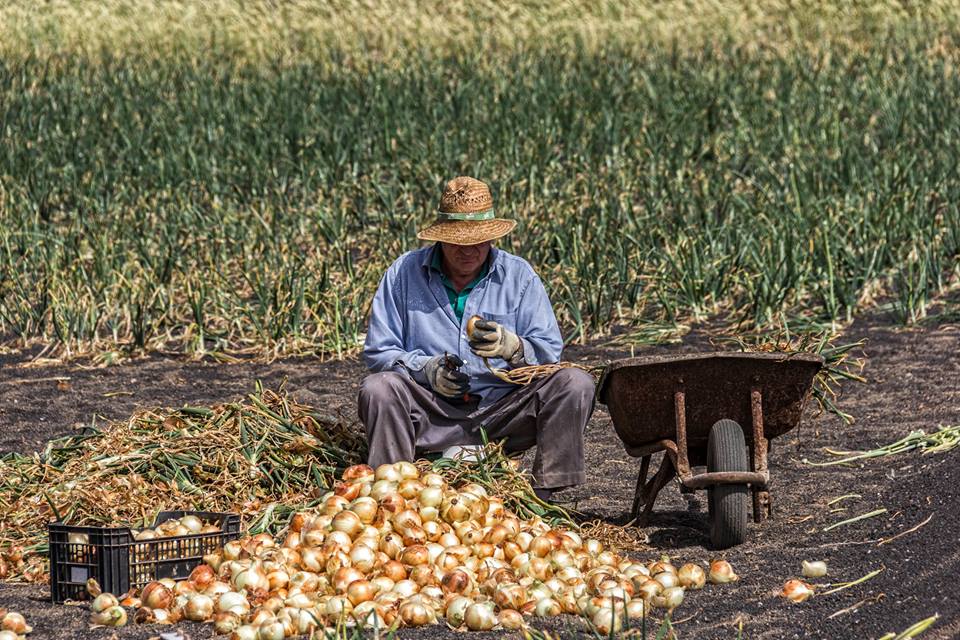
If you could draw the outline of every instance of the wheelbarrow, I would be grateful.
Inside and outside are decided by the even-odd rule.
[[[636,524],[646,524],[660,490],[677,474],[684,493],[707,489],[711,544],[721,550],[745,541],[751,492],[754,522],[760,523],[771,514],[767,457],[771,440],[798,426],[815,377],[823,365],[822,357],[812,354],[738,353],[703,353],[666,356],[637,357],[615,361],[607,366],[599,384],[599,401],[608,406],[616,432],[630,456],[642,458],[631,511]],[[657,473],[647,480],[652,454],[666,451]],[[706,472],[694,473],[694,466],[706,466]]]

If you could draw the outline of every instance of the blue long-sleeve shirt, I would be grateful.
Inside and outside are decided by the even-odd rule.
[[[466,321],[474,314],[495,321],[517,334],[523,342],[524,361],[532,365],[559,362],[563,344],[557,322],[548,296],[539,277],[525,260],[495,247],[491,247],[487,273],[469,294],[461,321],[456,318],[438,272],[430,267],[435,244],[404,254],[393,263],[382,278],[373,301],[363,355],[365,364],[372,371],[407,370],[418,382],[424,383],[422,369],[429,358],[446,353],[457,354],[465,363],[461,370],[470,377],[470,393],[480,397],[480,408],[487,406],[519,387],[501,381],[488,370],[481,359],[470,350],[465,330]],[[502,359],[491,359],[491,365],[498,368],[510,368]]]

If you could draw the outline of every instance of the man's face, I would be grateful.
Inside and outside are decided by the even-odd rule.
[[[444,262],[448,266],[455,276],[468,276],[473,275],[479,271],[487,258],[491,247],[491,241],[471,245],[458,245],[446,243],[441,243]]]

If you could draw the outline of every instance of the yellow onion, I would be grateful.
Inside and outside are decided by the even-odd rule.
[[[664,588],[664,589],[681,585],[677,574],[675,573],[665,571],[656,574],[652,577],[655,581],[660,583]]]
[[[508,630],[518,630],[523,629],[525,625],[522,614],[518,611],[511,609],[504,609],[499,612],[497,618],[499,623],[502,628]]]
[[[200,518],[194,515],[186,515],[180,519],[180,524],[192,534],[200,533],[204,525]]]
[[[203,564],[196,567],[190,574],[188,581],[194,584],[198,590],[203,590],[213,582],[216,578],[213,568],[205,564]]]
[[[695,564],[689,563],[682,566],[677,573],[680,585],[686,588],[697,590],[702,588],[705,584],[706,579],[706,575],[702,567]]]
[[[708,580],[714,584],[724,584],[738,580],[738,578],[729,562],[725,560],[715,560],[711,562],[708,574]]]
[[[200,594],[194,594],[187,602],[184,608],[185,617],[189,620],[199,622],[205,621],[213,615],[214,607],[214,603],[213,599],[206,595]]]
[[[474,631],[484,631],[492,629],[497,623],[498,619],[494,612],[494,609],[491,603],[486,602],[482,603],[474,603],[467,608],[464,614],[464,622],[469,630]]]
[[[626,614],[629,619],[640,619],[646,616],[648,612],[647,603],[644,599],[633,599],[626,603]]]
[[[257,634],[257,640],[283,640],[286,634],[286,631],[283,623],[278,620],[264,622],[258,627]]]
[[[10,631],[18,635],[25,635],[32,632],[32,628],[27,623],[25,618],[22,614],[15,612],[7,612],[0,620],[0,629]],[[113,598],[114,604],[106,608],[110,608],[116,605],[116,598]],[[111,595],[109,594],[100,594],[103,595]],[[95,611],[96,613],[103,610]]]
[[[250,605],[247,599],[243,594],[233,591],[222,593],[218,598],[216,607],[219,612],[232,612],[240,616],[246,615],[250,610]]]
[[[462,625],[464,621],[466,610],[473,604],[473,600],[467,597],[457,596],[450,600],[447,605],[445,612],[445,617],[450,625],[454,627],[458,627]]]
[[[825,576],[827,573],[827,564],[823,561],[812,561],[802,560],[802,576],[810,578],[817,578]]]
[[[230,636],[230,640],[258,640],[258,628],[251,625],[242,625],[236,628]]]
[[[119,606],[112,606],[102,611],[93,613],[90,618],[91,624],[115,627],[119,627],[124,626],[127,622],[127,615],[125,610]]]
[[[561,606],[553,597],[545,597],[538,600],[535,607],[535,615],[542,617],[550,617],[560,615],[563,611]]]
[[[813,586],[803,581],[795,579],[792,579],[785,582],[781,595],[797,604],[806,600],[814,594]]]
[[[242,623],[241,617],[235,613],[229,611],[214,613],[213,622],[215,632],[220,635],[224,635],[229,634],[236,630]]]
[[[141,600],[143,605],[151,609],[166,609],[170,607],[173,602],[174,596],[172,592],[167,586],[160,582],[155,581],[150,583],[145,586],[141,594]]]
[[[401,605],[398,612],[401,620],[405,626],[415,627],[429,624],[435,620],[435,615],[432,609],[418,601],[408,600]]]
[[[684,598],[684,588],[677,586],[665,587],[659,595],[653,597],[651,601],[654,606],[665,609],[672,610],[681,604]]]
[[[107,593],[100,593],[91,603],[90,608],[92,612],[97,613],[114,606],[119,606],[119,601],[113,594]],[[8,617],[15,616],[23,617],[18,613],[11,612],[6,615],[0,625],[0,627],[18,632],[16,633],[24,634],[25,632],[8,627],[6,621]]]
[[[612,608],[608,609],[603,609],[596,611],[592,618],[592,624],[601,635],[608,635],[620,631],[622,627],[622,617]]]
[[[371,582],[364,579],[360,579],[352,582],[347,586],[346,594],[351,603],[356,606],[363,602],[372,600],[375,594],[375,589]]]

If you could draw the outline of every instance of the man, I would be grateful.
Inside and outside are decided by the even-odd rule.
[[[585,482],[583,432],[593,409],[595,388],[592,376],[576,368],[564,369],[524,386],[511,385],[492,374],[483,359],[499,369],[558,362],[563,343],[548,296],[538,276],[525,260],[493,247],[491,243],[512,231],[516,221],[496,218],[488,185],[470,177],[459,177],[447,183],[441,198],[437,221],[417,235],[436,244],[404,254],[392,264],[382,279],[374,299],[364,351],[364,362],[373,373],[363,380],[359,394],[359,413],[368,434],[370,466],[404,460],[457,445],[476,445],[482,443],[481,428],[490,440],[505,440],[505,451],[515,452],[537,447],[533,470],[535,488],[542,499],[548,499],[555,490]],[[473,337],[466,335],[467,319],[480,315]]]

